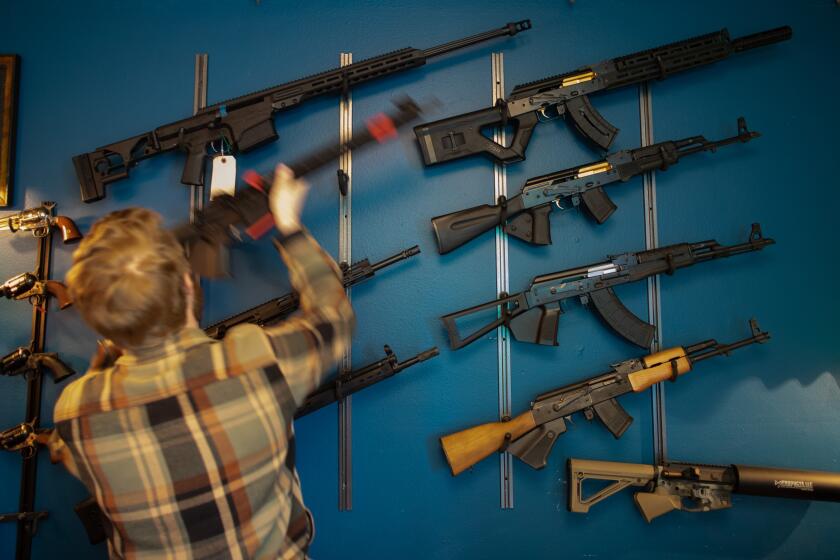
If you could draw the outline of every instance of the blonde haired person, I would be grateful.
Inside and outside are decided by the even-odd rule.
[[[106,515],[109,551],[111,558],[304,558],[314,530],[310,514],[304,506],[294,460],[293,414],[348,347],[355,320],[335,263],[300,226],[299,216],[308,187],[280,165],[269,199],[280,237],[280,253],[289,270],[292,285],[300,293],[300,312],[281,324],[265,328],[247,324],[231,329],[222,341],[208,338],[198,326],[193,307],[197,298],[184,252],[155,212],[138,208],[113,212],[96,223],[76,252],[66,281],[75,305],[87,323],[123,352],[111,365],[93,363],[89,372],[65,388],[54,409],[55,431],[50,449],[86,485]]]

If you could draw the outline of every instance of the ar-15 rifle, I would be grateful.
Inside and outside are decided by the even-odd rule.
[[[676,244],[655,249],[609,256],[607,261],[535,277],[527,291],[512,295],[505,295],[495,300],[446,315],[441,318],[449,336],[452,349],[460,349],[502,325],[507,326],[517,341],[558,346],[557,333],[562,301],[578,297],[584,305],[590,305],[612,330],[630,342],[644,348],[650,347],[654,333],[654,327],[636,316],[625,307],[613,291],[614,286],[633,282],[663,273],[671,274],[678,269],[698,263],[762,249],[775,241],[762,236],[760,225],[756,223],[752,227],[749,240],[745,243],[722,247],[716,240]],[[466,337],[460,335],[457,320],[477,313],[491,311],[499,317]]]
[[[587,513],[591,506],[629,486],[646,487],[633,495],[641,515],[649,522],[655,518],[675,510],[703,512],[728,508],[732,506],[731,494],[736,494],[818,501],[840,502],[840,473],[738,465],[722,466],[680,462],[669,462],[662,465],[637,464],[569,458],[568,463],[568,508],[570,512]],[[584,498],[582,486],[586,480],[613,481],[609,485]]]
[[[340,375],[333,380],[323,385],[307,397],[306,401],[296,413],[294,418],[299,418],[352,394],[391,377],[407,368],[432,358],[440,354],[436,346],[414,356],[400,363],[389,346],[384,345],[385,358],[356,370]]]
[[[73,304],[64,284],[58,281],[51,280],[39,281],[36,275],[31,273],[22,273],[8,280],[0,286],[0,295],[8,299],[23,300],[28,300],[31,304],[39,307],[43,305],[48,295],[55,297],[58,301],[61,310]]]
[[[708,151],[737,142],[745,143],[761,135],[748,129],[742,116],[738,121],[738,135],[712,142],[699,135],[680,140],[663,142],[630,150],[623,150],[609,155],[603,160],[528,179],[519,194],[509,199],[501,196],[496,205],[482,205],[433,218],[432,222],[440,253],[445,254],[497,226],[502,226],[507,234],[536,245],[551,245],[549,217],[554,205],[562,210],[571,206],[582,205],[598,224],[605,222],[617,208],[602,188],[618,181],[624,181],[655,169],[665,170],[686,155]]]
[[[620,438],[634,420],[616,400],[620,395],[643,391],[655,384],[666,380],[675,381],[677,377],[691,371],[694,363],[720,355],[728,355],[731,351],[755,343],[763,343],[770,338],[769,334],[760,330],[754,320],[750,320],[752,336],[730,344],[719,344],[714,338],[689,346],[666,349],[637,359],[631,359],[612,365],[612,371],[538,395],[532,403],[529,410],[513,419],[481,425],[442,437],[440,441],[453,475],[457,475],[497,451],[507,451],[535,469],[543,468],[558,436],[566,432],[566,422],[575,413],[583,412],[587,421],[597,416],[616,439]]]
[[[499,162],[510,163],[524,160],[527,146],[535,127],[539,122],[567,115],[580,135],[606,151],[618,132],[589,102],[589,94],[664,78],[674,73],[719,61],[732,54],[786,40],[792,36],[791,28],[786,26],[731,40],[726,29],[603,62],[571,72],[516,86],[509,97],[492,107],[417,126],[415,131],[426,166],[485,152]],[[509,147],[494,142],[482,134],[482,129],[513,124],[514,134]]]
[[[94,151],[75,156],[73,162],[81,189],[81,197],[84,202],[93,202],[105,197],[105,185],[127,177],[131,168],[140,161],[176,149],[186,152],[187,156],[181,182],[190,185],[203,185],[205,160],[208,146],[215,142],[227,142],[234,153],[246,152],[274,141],[278,138],[273,119],[274,114],[294,107],[305,101],[324,95],[346,92],[353,86],[424,65],[427,60],[498,37],[511,36],[531,28],[530,20],[509,23],[500,28],[426,49],[406,48],[218,103],[200,110],[194,116],[161,126],[146,133],[101,147]]]
[[[82,236],[73,220],[65,216],[53,216],[51,206],[42,206],[25,210],[18,213],[0,218],[0,231],[9,231],[13,233],[20,231],[31,231],[34,237],[38,238],[47,236],[52,227],[57,227],[61,233],[63,242],[68,243],[79,240]]]
[[[274,220],[270,212],[267,192],[273,182],[273,172],[262,176],[250,171],[245,177],[246,187],[238,189],[235,195],[224,194],[213,199],[204,210],[198,213],[193,222],[176,227],[173,232],[177,239],[188,248],[189,259],[195,274],[207,277],[218,277],[226,273],[220,250],[234,238],[239,239],[245,236],[257,240],[274,227]],[[287,165],[296,177],[301,177],[328,164],[347,151],[377,142],[382,143],[397,137],[397,129],[416,118],[422,110],[412,99],[405,97],[396,102],[397,111],[389,115],[381,113],[368,120],[364,129],[353,132],[351,140],[343,144],[332,142]]]
[[[53,380],[57,383],[76,373],[72,368],[60,359],[56,353],[33,353],[27,347],[20,347],[0,359],[0,375],[11,376],[26,375],[30,373],[46,369],[51,372]]]
[[[237,325],[245,323],[251,323],[264,326],[276,323],[299,308],[299,297],[297,293],[292,292],[271,300],[209,326],[205,329],[205,333],[212,338],[221,339],[229,329]],[[347,288],[353,286],[373,277],[378,271],[420,253],[419,246],[415,245],[392,256],[372,264],[366,258],[349,266],[345,263],[341,264],[344,287]]]

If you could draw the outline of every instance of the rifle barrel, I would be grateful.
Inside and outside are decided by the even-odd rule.
[[[763,343],[770,339],[770,333],[759,330],[756,321],[752,319],[750,323],[754,335],[729,344],[720,344],[716,341],[712,339],[687,348],[686,351],[692,363],[695,363],[703,360],[721,355],[727,355],[734,350],[757,343]]]
[[[532,26],[530,20],[526,19],[521,21],[513,22],[507,24],[501,28],[477,34],[423,50],[424,59],[438,56],[498,37],[507,36],[505,35],[513,36],[522,31],[529,30]]]
[[[396,254],[370,265],[371,270],[375,272],[396,263],[414,256],[421,252],[419,246],[415,245]]]
[[[397,372],[439,355],[439,350],[437,347],[433,347],[414,356],[402,362],[397,363],[394,368],[394,371]]]

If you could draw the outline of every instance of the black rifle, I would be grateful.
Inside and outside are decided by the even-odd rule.
[[[616,152],[599,161],[528,179],[519,194],[509,199],[502,196],[495,205],[481,205],[433,218],[432,222],[440,254],[448,253],[487,231],[501,225],[507,234],[532,244],[545,245],[551,244],[549,217],[554,205],[562,210],[568,207],[582,205],[597,223],[604,223],[617,208],[602,187],[657,169],[665,170],[686,155],[708,151],[737,142],[747,142],[761,135],[748,129],[742,116],[738,121],[738,135],[711,143],[702,136],[695,136],[679,140],[662,142],[644,147]]]
[[[442,437],[440,441],[453,475],[457,475],[497,451],[507,451],[535,469],[543,468],[557,438],[567,430],[566,422],[574,414],[582,412],[588,421],[597,416],[616,439],[620,438],[634,420],[615,399],[630,392],[642,392],[656,383],[668,380],[675,381],[677,377],[691,371],[694,363],[720,355],[727,355],[733,350],[756,343],[763,343],[770,338],[769,334],[760,330],[754,320],[750,320],[751,336],[731,344],[719,344],[714,338],[690,346],[669,348],[640,358],[627,360],[613,365],[611,371],[539,395],[531,404],[529,410],[512,419],[484,424]]]
[[[668,462],[662,465],[653,465],[576,459],[571,457],[567,462],[569,491],[568,508],[570,512],[587,513],[591,506],[629,486],[645,487],[634,495],[634,500],[642,516],[649,522],[657,517],[675,510],[694,512],[705,512],[732,507],[732,494],[738,494],[793,499],[840,502],[840,473],[820,471],[737,465],[722,466],[682,462]],[[611,483],[587,497],[583,493],[583,484],[588,480],[607,481]]]
[[[218,103],[200,110],[193,116],[161,126],[149,132],[101,147],[94,151],[75,156],[73,162],[84,202],[92,202],[105,198],[105,185],[127,177],[131,168],[140,161],[175,149],[186,152],[187,156],[181,182],[190,185],[203,185],[205,161],[208,148],[213,142],[226,142],[234,153],[247,152],[278,139],[273,118],[275,113],[293,108],[305,101],[325,95],[347,92],[353,86],[424,65],[427,60],[498,37],[511,36],[531,28],[530,20],[507,23],[503,27],[426,49],[406,48]]]
[[[244,323],[251,323],[261,326],[269,325],[279,321],[298,309],[299,303],[298,293],[292,292],[265,302],[259,305],[211,325],[205,329],[205,333],[212,338],[218,339],[223,337],[231,327]],[[345,263],[341,263],[344,287],[348,288],[373,277],[377,271],[421,253],[418,245],[416,245],[383,260],[371,264],[368,259],[364,259],[349,266]]]
[[[56,353],[32,353],[27,347],[20,347],[0,359],[0,375],[11,376],[25,375],[45,369],[51,373],[53,379],[56,383],[76,373],[72,368],[60,359]]]
[[[442,320],[448,332],[451,348],[456,349],[462,348],[502,325],[508,327],[515,340],[545,345],[558,345],[557,332],[562,300],[578,297],[584,305],[590,304],[607,325],[626,340],[643,348],[649,348],[654,334],[654,327],[637,317],[625,307],[613,291],[614,286],[633,282],[663,273],[671,274],[678,269],[698,263],[762,249],[775,241],[763,237],[759,224],[753,224],[748,242],[724,247],[714,240],[676,244],[655,249],[609,256],[607,261],[535,277],[528,290],[512,295],[504,295],[498,299],[444,316]],[[491,311],[499,317],[466,337],[461,337],[456,321],[467,316]]]
[[[269,208],[268,191],[273,182],[273,172],[262,176],[252,172],[245,175],[246,186],[237,189],[234,195],[222,195],[213,199],[204,210],[198,213],[192,222],[176,227],[173,232],[177,239],[188,248],[188,255],[193,271],[200,276],[217,277],[227,273],[220,249],[235,239],[249,238],[258,239],[274,227],[274,221]],[[352,140],[345,143],[332,142],[310,152],[296,161],[287,164],[296,177],[301,177],[326,165],[348,151],[377,142],[381,143],[397,137],[397,130],[403,125],[415,119],[422,109],[408,97],[396,101],[397,111],[389,115],[381,113],[368,120],[364,129],[353,131]]]
[[[439,352],[436,347],[427,350],[402,362],[399,361],[389,346],[385,345],[385,358],[356,370],[344,374],[340,374],[333,380],[323,385],[307,397],[306,402],[296,411],[295,418],[299,418],[372,385],[389,378],[407,368],[437,356]]]
[[[499,162],[510,163],[524,160],[526,149],[536,124],[566,114],[581,135],[603,150],[609,147],[618,131],[589,103],[589,94],[664,78],[674,73],[719,61],[732,54],[786,40],[792,36],[791,28],[786,26],[731,40],[726,29],[603,62],[571,72],[516,86],[509,97],[492,107],[417,126],[415,131],[426,166],[482,153],[487,154]],[[494,142],[482,133],[482,129],[508,125],[514,126],[514,134],[509,147]]]

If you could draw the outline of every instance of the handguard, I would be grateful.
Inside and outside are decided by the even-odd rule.
[[[650,348],[655,332],[655,327],[640,319],[626,308],[611,288],[592,291],[588,295],[589,301],[600,318],[615,332],[630,342],[643,348]]]
[[[425,164],[431,165],[461,158],[480,153],[484,153],[503,163],[513,163],[525,160],[525,152],[534,128],[539,122],[536,113],[529,113],[513,118],[506,118],[506,107],[501,103],[493,107],[419,125],[414,128]],[[482,129],[489,127],[501,127],[512,123],[514,130],[512,141],[508,147],[495,142],[482,134]]]

